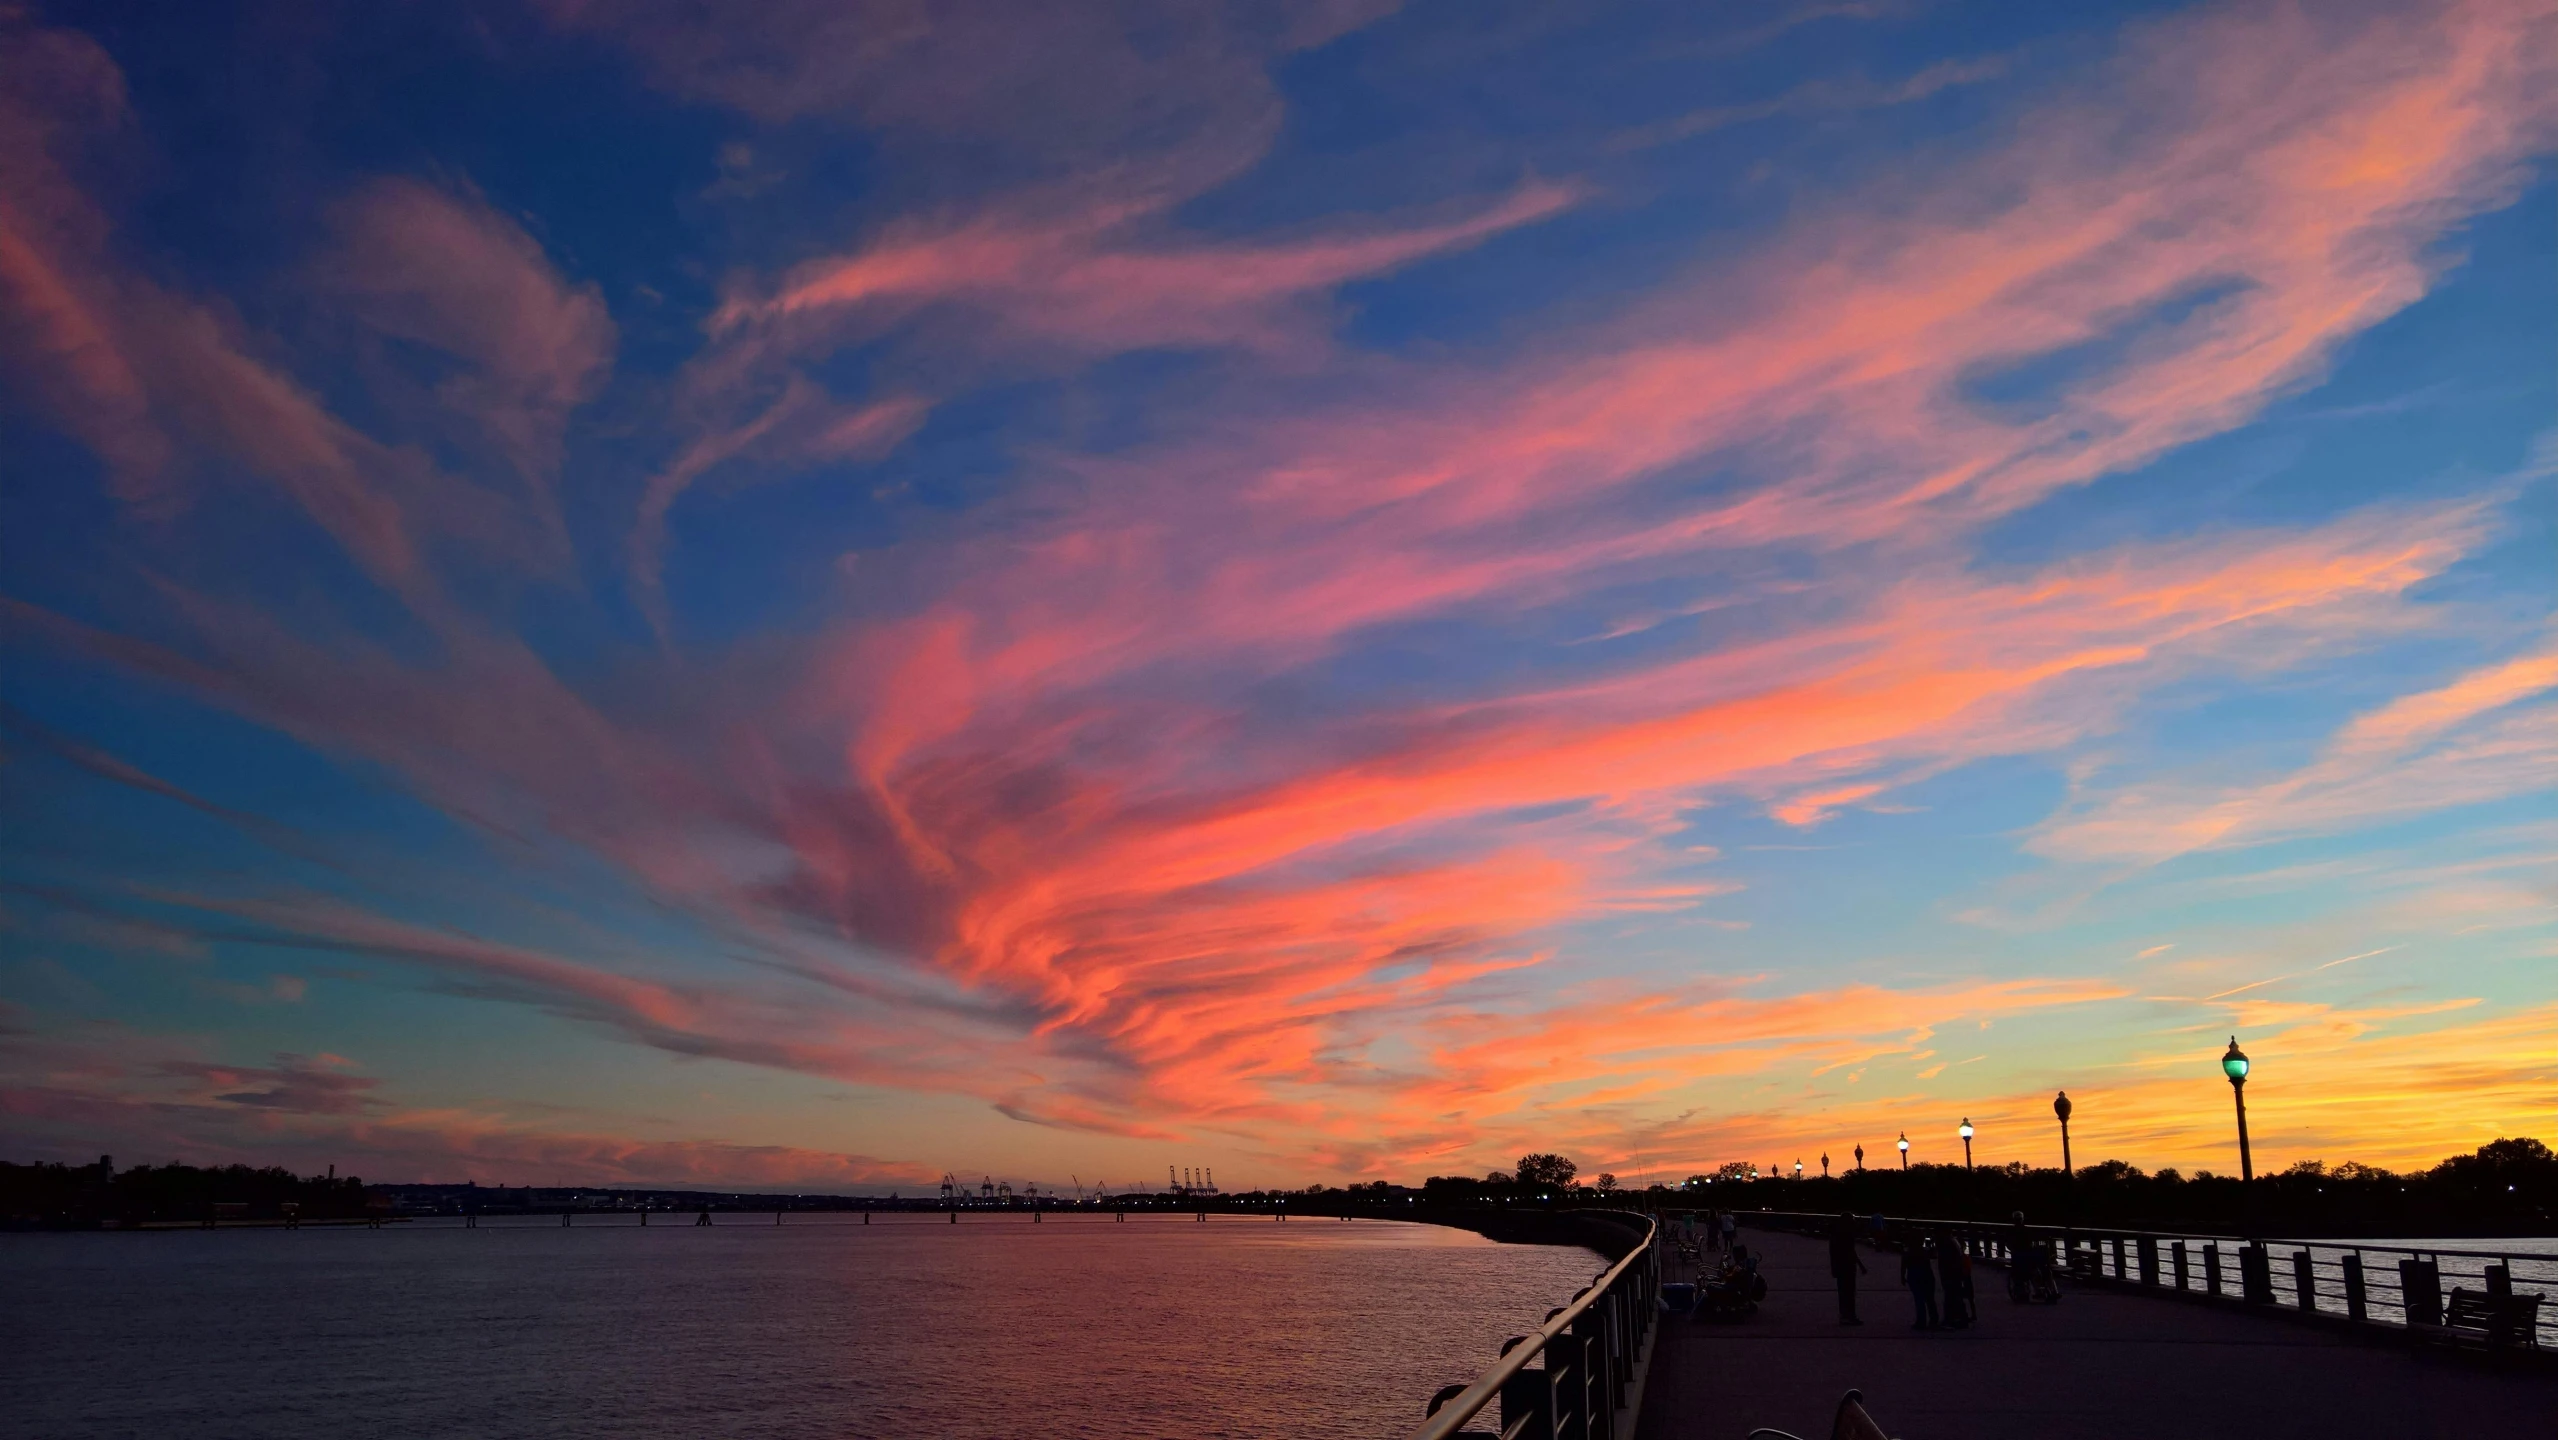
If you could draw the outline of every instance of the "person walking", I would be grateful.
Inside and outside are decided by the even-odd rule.
[[[1901,1277],[1913,1298],[1915,1315],[1913,1329],[1934,1329],[1940,1326],[1934,1269],[1923,1236],[1911,1231],[1903,1237],[1901,1260]]]
[[[1721,1214],[1720,1224],[1723,1246],[1727,1252],[1731,1250],[1735,1239],[1737,1228],[1734,1214],[1728,1210]]]
[[[1939,1230],[1935,1242],[1939,1287],[1942,1297],[1943,1320],[1946,1328],[1958,1328],[1969,1325],[1977,1318],[1971,1297],[1971,1279],[1969,1258],[1949,1231]]]
[[[1856,1275],[1866,1270],[1856,1247],[1856,1222],[1851,1214],[1842,1212],[1838,1217],[1829,1241],[1830,1268],[1836,1285],[1840,1325],[1858,1325],[1862,1323],[1856,1312]]]

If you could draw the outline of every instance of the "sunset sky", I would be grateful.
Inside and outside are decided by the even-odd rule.
[[[1117,1186],[1208,1165],[1228,1188],[1483,1172],[1536,1148],[1633,1179],[1868,1152],[1954,1160],[1968,1115],[1984,1162],[2058,1163],[2052,1092],[2071,1092],[2076,1158],[2235,1170],[2222,1046],[2241,1037],[2258,1169],[2309,1158],[2419,1166],[2497,1137],[2558,1131],[2558,0],[2192,5],[1291,3],[471,0],[450,4],[0,4],[0,1158],[275,1163],[390,1179],[913,1191],[943,1174]]]

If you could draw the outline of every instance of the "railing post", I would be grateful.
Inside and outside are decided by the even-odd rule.
[[[1550,1427],[1556,1440],[1579,1440],[1585,1432],[1581,1422],[1579,1409],[1573,1398],[1578,1376],[1578,1357],[1582,1343],[1567,1333],[1550,1339],[1545,1349],[1548,1398],[1552,1417]]]
[[[1605,1372],[1607,1364],[1602,1324],[1594,1324],[1581,1341],[1581,1355],[1576,1368],[1580,1379],[1576,1388],[1577,1404],[1581,1417],[1581,1440],[1614,1440],[1611,1431],[1612,1413],[1605,1405]],[[1599,1318],[1586,1311],[1576,1328]]]
[[[2124,1237],[2117,1235],[2112,1238],[2112,1255],[2115,1279],[2120,1281],[2128,1278],[2126,1263],[2126,1250]]]
[[[1611,1289],[1608,1295],[1603,1331],[1609,1353],[1603,1394],[1611,1431],[1616,1413],[1623,1403],[1626,1383],[1630,1377],[1631,1363],[1627,1337],[1628,1323],[1623,1304],[1624,1296],[1621,1290]]]
[[[2438,1262],[2411,1256],[2399,1262],[2403,1306],[2406,1322],[2411,1326],[2439,1326],[2442,1322],[2442,1303]]]
[[[2203,1252],[2206,1290],[2213,1298],[2219,1298],[2223,1291],[2219,1247],[2216,1241],[2206,1241]]]
[[[2242,1301],[2248,1304],[2273,1304],[2274,1299],[2270,1268],[2270,1256],[2262,1242],[2251,1242],[2240,1249]]]
[[[1624,1297],[1620,1291],[1612,1289],[1603,1296],[1601,1328],[1608,1354],[1603,1393],[1611,1420],[1623,1400],[1623,1390],[1627,1372],[1626,1317],[1622,1303]]]
[[[2344,1257],[2342,1264],[2347,1314],[2350,1320],[2359,1322],[2367,1319],[2366,1289],[2363,1260],[2358,1251]]]
[[[1519,1440],[1556,1440],[1555,1396],[1552,1369],[1553,1357],[1549,1355],[1544,1366],[1520,1371],[1504,1383],[1500,1396],[1500,1429],[1505,1435],[1524,1419],[1528,1423],[1518,1433]]]
[[[2190,1290],[2188,1255],[2186,1241],[2179,1239],[2171,1242],[2171,1256],[2174,1285],[2179,1292]]]
[[[1416,1434],[1432,1440],[1482,1433],[1465,1427],[1499,1414],[1499,1432],[1516,1440],[1632,1440],[1615,1432],[1617,1417],[1638,1382],[1638,1353],[1655,1317],[1660,1269],[1657,1225],[1645,1225],[1643,1237],[1566,1304],[1547,1311],[1537,1346],[1518,1354],[1530,1337],[1514,1336],[1501,1347],[1501,1360],[1471,1386],[1449,1386],[1432,1399],[1428,1420]],[[1449,1404],[1470,1390],[1477,1396],[1463,1407]],[[1543,1364],[1532,1368],[1527,1362],[1541,1357]]]
[[[2304,1312],[2313,1312],[2317,1309],[2314,1276],[2314,1262],[2310,1251],[2306,1249],[2296,1250],[2292,1259],[2293,1276],[2295,1283],[2298,1307]]]
[[[2147,1287],[2156,1287],[2159,1282],[2159,1256],[2155,1237],[2146,1235],[2138,1238],[2137,1248],[2140,1283]]]
[[[1598,1331],[1602,1326],[1595,1306],[1574,1319],[1563,1342],[1572,1355],[1571,1375],[1561,1383],[1568,1392],[1571,1414],[1566,1417],[1565,1440],[1610,1440],[1605,1428],[1609,1417],[1601,1413],[1603,1369],[1606,1359]]]

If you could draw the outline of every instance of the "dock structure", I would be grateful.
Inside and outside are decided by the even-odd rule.
[[[2217,1304],[2105,1285],[2072,1286],[2059,1305],[2016,1304],[2005,1295],[2003,1270],[1985,1265],[1977,1275],[1978,1322],[1960,1330],[1918,1330],[1891,1252],[1862,1248],[1868,1273],[1859,1277],[1859,1327],[1840,1325],[1824,1240],[1746,1225],[1742,1240],[1757,1255],[1769,1292],[1753,1314],[1735,1324],[1664,1315],[1633,1440],[1739,1440],[1761,1426],[1815,1439],[1828,1436],[1842,1393],[1854,1388],[1887,1434],[1917,1440],[2114,1440],[2124,1436],[2171,1435],[2180,1440],[2263,1440],[2267,1437],[2558,1435],[2558,1368],[2546,1352],[2482,1356],[2417,1342],[2407,1334],[2316,1323],[2272,1308]]]

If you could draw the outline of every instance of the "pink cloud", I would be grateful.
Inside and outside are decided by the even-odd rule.
[[[552,495],[566,413],[594,392],[609,361],[614,330],[593,287],[569,286],[525,232],[474,197],[456,197],[410,181],[382,180],[335,208],[335,246],[312,271],[319,291],[377,334],[434,348],[457,365],[424,403],[445,427],[466,417],[516,474],[510,485],[443,472],[416,447],[387,443],[340,418],[313,388],[272,359],[281,346],[244,326],[228,309],[157,281],[126,252],[110,218],[72,178],[82,138],[127,122],[120,74],[101,49],[72,33],[0,22],[0,41],[14,59],[0,99],[14,138],[0,177],[0,363],[23,378],[53,419],[96,449],[136,514],[165,523],[224,481],[254,479],[309,517],[375,580],[424,612],[447,605],[432,549],[467,550],[515,569],[559,570],[567,547]]]
[[[2030,844],[2041,853],[2072,860],[2130,860],[2153,864],[2196,850],[2261,843],[2305,834],[2328,833],[2431,810],[2500,800],[2558,785],[2558,704],[2532,703],[2558,687],[2558,653],[2545,648],[2463,674],[2444,685],[2404,695],[2345,724],[2316,760],[2282,777],[2251,786],[2216,787],[2154,782],[2092,796],[2048,822]]]
[[[2010,149],[1929,177],[1937,198],[1879,225],[1869,214],[1812,217],[1762,255],[1689,280],[1615,327],[1493,375],[1371,367],[1372,405],[1354,401],[1276,420],[1236,420],[1138,457],[1069,464],[1078,490],[1067,521],[999,535],[964,561],[946,613],[963,615],[983,672],[1027,689],[1243,648],[1278,666],[1327,651],[1366,627],[1465,609],[1534,610],[1602,579],[1619,583],[1694,571],[1696,556],[1778,545],[1830,552],[1875,546],[1898,562],[1939,550],[1981,521],[2231,425],[2315,374],[2333,348],[2423,292],[2442,225],[2506,196],[2549,117],[2509,41],[2519,20],[2493,7],[2458,7],[2418,35],[2390,21],[2328,31],[2288,13],[2223,15],[2154,31],[2106,82],[2105,104],[2061,102]],[[2129,345],[2122,363],[2057,395],[2051,415],[2016,419],[1965,399],[1968,376],[2112,335],[2149,310],[2215,284],[2230,292],[2183,323]],[[1622,502],[1679,464],[1728,464],[1785,477],[1668,514]],[[2130,143],[2099,146],[2103,117],[2123,104],[2179,117]],[[2378,132],[2337,110],[2344,96],[2379,97],[2404,128]],[[2258,56],[2290,56],[2279,83],[2257,83]],[[2438,163],[2388,160],[2411,144]]]
[[[1327,0],[1310,4],[1205,7],[1140,0],[1088,8],[1000,2],[958,10],[905,0],[833,4],[793,0],[744,12],[698,0],[605,5],[585,0],[543,0],[539,8],[561,29],[609,36],[635,56],[653,80],[676,93],[728,106],[770,123],[817,116],[856,120],[913,140],[969,142],[994,148],[1008,160],[1102,163],[1158,150],[1262,144],[1277,118],[1278,100],[1266,68],[1271,60],[1360,27],[1395,8],[1390,0]]]
[[[238,1067],[177,1060],[161,1061],[156,1068],[159,1075],[184,1082],[199,1093],[197,1103],[238,1106],[305,1115],[353,1115],[378,1105],[368,1094],[380,1084],[376,1079],[352,1073],[350,1064],[339,1057],[324,1055],[316,1058],[286,1054],[277,1056],[274,1067]]]
[[[383,178],[341,199],[332,210],[333,245],[314,265],[314,278],[349,318],[380,335],[430,347],[461,367],[435,386],[430,405],[447,417],[467,417],[483,428],[507,464],[546,492],[561,463],[562,435],[569,413],[597,393],[609,370],[617,332],[595,285],[573,285],[560,276],[536,240],[477,195],[449,193],[412,180]]]
[[[1534,182],[1477,214],[1445,223],[1309,237],[1295,242],[1144,244],[1137,227],[1147,214],[1108,207],[1050,223],[991,218],[955,228],[894,233],[859,252],[801,264],[767,294],[732,294],[713,319],[714,332],[760,326],[877,328],[934,304],[965,307],[982,344],[989,321],[1005,339],[1107,352],[1156,346],[1292,346],[1300,343],[1298,310],[1341,286],[1550,217],[1575,202],[1572,187]]]
[[[969,1095],[1041,1123],[1144,1136],[1263,1124],[1369,1161],[1500,1135],[1466,1108],[1636,1101],[1696,1075],[1880,1054],[1962,1013],[2092,1001],[2104,987],[1957,985],[1943,994],[1588,997],[1553,932],[1598,913],[1709,902],[1717,889],[1656,853],[1683,804],[1743,796],[1800,825],[1938,766],[2073,743],[2115,722],[2136,684],[2196,668],[2271,668],[2309,641],[2345,644],[2426,624],[2407,597],[2477,542],[2474,509],[2367,511],[2317,528],[2143,543],[2003,573],[1975,567],[1965,546],[1982,523],[2242,422],[2426,290],[2447,228],[2509,196],[2551,122],[2547,64],[2520,9],[2462,4],[2348,22],[2295,10],[2210,12],[2149,27],[2092,90],[2051,100],[1995,152],[1929,160],[1897,205],[1805,214],[1760,252],[1683,277],[1633,311],[1487,368],[1345,357],[1335,398],[1225,413],[1108,459],[1051,457],[1027,496],[863,561],[850,620],[715,655],[617,657],[611,674],[566,677],[507,629],[435,604],[432,660],[169,586],[184,636],[155,647],[6,602],[26,630],[190,690],[333,753],[362,758],[511,845],[581,847],[764,963],[757,975],[599,945],[580,957],[309,899],[143,896],[274,945],[349,950],[681,1054]],[[633,585],[660,625],[671,520],[696,486],[887,454],[928,414],[923,391],[849,400],[790,368],[794,326],[869,325],[946,304],[1054,345],[1261,344],[1331,288],[1553,213],[1569,192],[1535,185],[1470,220],[1248,245],[1148,240],[1134,224],[1182,187],[1152,176],[980,211],[1005,218],[904,230],[731,297],[725,333],[779,339],[709,356],[676,399],[671,458],[637,485]],[[186,436],[267,477],[390,585],[428,593],[455,486],[333,416],[224,317],[62,237],[104,222],[44,165],[4,176],[0,277],[26,299],[13,351],[64,376],[47,397],[77,434]],[[348,200],[325,273],[358,322],[468,364],[440,405],[481,420],[527,473],[549,473],[563,417],[601,382],[613,335],[592,290],[561,279],[526,233],[473,197],[388,181]],[[1598,587],[1716,578],[1725,568],[1764,621],[1746,645],[1631,650],[1257,729],[1251,692],[1349,650],[1377,626],[1460,616],[1508,638]],[[848,105],[874,122],[942,133],[927,100],[982,78],[890,72],[947,44],[791,6],[763,25],[680,4],[609,13],[561,4],[562,23],[613,29],[667,85],[779,118]],[[1501,1030],[1517,1055],[1452,1038],[1451,1018],[1532,965],[1565,997]],[[1983,402],[1980,376],[2103,342],[2122,357],[2027,407]],[[2524,682],[2500,674],[2373,721],[2363,745],[2433,734]],[[1250,153],[1267,95],[1238,101],[1220,155]],[[1408,1020],[1436,1047],[1424,1075],[1379,1041]],[[1692,1037],[1737,1028],[1768,1046],[1717,1051]],[[1131,122],[1113,112],[1042,164]],[[1689,468],[1731,474],[1721,489],[1679,490]],[[116,464],[174,465],[155,441]],[[1850,1033],[1841,1008],[1890,1021]]]
[[[652,1138],[519,1118],[487,1110],[401,1107],[382,1097],[381,1083],[345,1057],[283,1055],[271,1066],[235,1066],[172,1054],[153,1038],[128,1034],[39,1042],[0,1035],[0,1112],[27,1153],[84,1159],[108,1148],[125,1163],[286,1164],[310,1174],[329,1166],[375,1183],[477,1180],[488,1183],[869,1191],[930,1186],[937,1174],[923,1165],[834,1150],[697,1138]]]
[[[630,568],[637,597],[662,636],[668,628],[663,582],[668,516],[678,501],[706,475],[755,460],[770,470],[834,462],[869,462],[891,452],[926,421],[931,403],[917,395],[901,395],[850,407],[837,403],[816,384],[794,374],[778,396],[742,422],[714,430],[685,445],[666,466],[649,477],[641,494],[631,546]]]
[[[111,133],[129,122],[122,74],[101,48],[72,32],[34,28],[0,16],[0,59],[9,78],[0,88],[0,125],[12,139],[0,152],[0,303],[0,362],[107,461],[123,499],[156,514],[167,514],[172,502],[160,483],[170,460],[170,440],[153,419],[147,385],[116,339],[110,309],[117,299],[63,258],[102,247],[108,224],[66,175],[62,161],[82,137]]]

